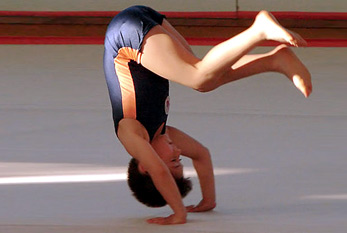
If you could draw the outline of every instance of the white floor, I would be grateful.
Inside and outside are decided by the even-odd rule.
[[[189,232],[278,233],[345,233],[347,228],[347,105],[346,48],[308,48],[295,50],[312,72],[315,92],[306,100],[284,77],[269,73],[230,84],[211,93],[201,94],[187,88],[172,84],[171,92],[172,100],[169,124],[185,130],[211,149],[216,172],[218,206],[213,212],[189,215],[187,224],[178,226],[161,226],[147,225],[145,218],[170,214],[170,208],[152,209],[142,206],[130,194],[125,179],[125,173],[129,157],[114,136],[107,90],[102,71],[102,59],[103,47],[98,45],[0,45],[0,233],[60,233],[81,232],[85,233],[146,232]],[[198,184],[189,161],[185,159],[184,164],[195,185],[195,189],[185,200],[186,204],[198,203],[200,196]],[[194,47],[195,51],[201,55],[206,51],[207,47]],[[266,51],[270,48],[260,48],[257,52]]]

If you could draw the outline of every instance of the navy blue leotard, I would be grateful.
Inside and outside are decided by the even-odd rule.
[[[163,131],[164,130],[168,115],[169,97],[169,84],[168,80],[155,74],[141,65],[141,49],[144,37],[155,25],[161,25],[165,16],[148,7],[142,6],[134,6],[124,10],[115,16],[108,26],[105,38],[104,63],[104,71],[111,101],[114,124],[117,133],[119,121],[124,118],[136,119],[146,128],[151,140],[159,128],[164,123]]]

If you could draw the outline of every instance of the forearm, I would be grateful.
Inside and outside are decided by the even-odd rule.
[[[151,177],[154,184],[157,189],[161,194],[176,215],[185,219],[186,217],[186,210],[184,205],[180,194],[176,184],[172,176],[169,171],[169,170],[166,171],[154,172],[154,174],[150,172]]]
[[[169,170],[166,166],[156,154],[155,156],[155,152],[146,141],[142,140],[137,140],[137,138],[133,137],[134,146],[129,150],[132,156],[139,159],[140,162],[145,169],[149,174],[156,188],[174,212],[176,214],[182,217],[186,218],[186,212],[177,186]],[[134,148],[134,147],[138,147],[138,150]]]
[[[182,155],[189,157],[192,161],[195,169],[197,172],[201,188],[203,200],[209,201],[211,203],[215,204],[216,197],[215,192],[215,186],[213,170],[212,162],[209,150],[200,143],[188,135],[181,131],[173,127],[168,126],[167,129],[170,137],[174,142],[182,151]]]
[[[202,195],[203,200],[210,203],[216,203],[215,185],[213,169],[213,167],[210,155],[208,151],[203,153],[205,154],[200,155],[199,159],[195,160],[193,160],[193,164],[196,171],[197,172],[200,184]]]

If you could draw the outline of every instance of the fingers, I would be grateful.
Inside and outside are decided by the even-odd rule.
[[[186,206],[186,211],[189,212],[194,208],[195,208],[195,205],[188,205],[190,206]]]
[[[188,210],[186,211],[191,213],[194,212],[205,212],[211,210],[210,208],[200,207],[202,206],[198,206],[191,208]]]
[[[167,225],[178,224],[182,224],[186,223],[186,218],[178,218],[178,217],[174,215],[171,215],[167,217],[158,217],[146,220],[148,221],[146,222],[150,224]]]
[[[156,218],[149,219],[148,218],[147,223],[153,224],[155,224],[166,225],[164,224],[168,222],[167,221],[166,219],[162,217],[160,217]]]
[[[210,204],[200,204],[196,206],[190,206],[186,207],[187,212],[204,212],[213,210],[216,206],[216,204],[214,203]]]
[[[152,224],[165,225],[178,224],[182,224],[186,223],[186,217],[180,217],[174,214],[167,217],[160,217],[152,218],[147,220],[147,223]],[[195,206],[193,205],[186,206],[186,211],[189,212],[204,212],[209,211],[215,208],[216,206],[215,202],[207,204],[208,203],[200,202],[201,203]]]

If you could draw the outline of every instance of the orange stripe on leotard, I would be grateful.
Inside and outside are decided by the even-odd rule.
[[[122,100],[123,112],[124,118],[129,118],[136,119],[136,100],[134,84],[130,70],[128,64],[132,59],[140,64],[141,54],[139,51],[132,48],[127,47],[123,47],[118,51],[118,55],[114,60],[115,68],[119,81],[121,90]]]

